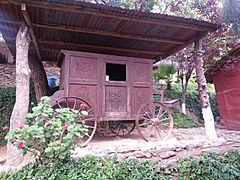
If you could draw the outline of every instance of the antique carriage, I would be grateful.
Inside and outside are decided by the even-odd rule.
[[[59,63],[61,70],[60,90],[55,93],[51,98],[52,103],[54,107],[69,107],[75,109],[79,109],[84,108],[88,111],[88,115],[80,117],[79,121],[83,121],[88,125],[89,133],[84,140],[83,145],[86,145],[92,138],[97,128],[97,124],[101,122],[109,122],[110,128],[115,135],[125,135],[130,133],[136,125],[139,133],[146,141],[152,138],[160,138],[165,139],[170,135],[173,124],[171,114],[163,104],[158,102],[153,103],[153,87],[152,66],[155,60],[120,56],[70,51],[63,51]]]

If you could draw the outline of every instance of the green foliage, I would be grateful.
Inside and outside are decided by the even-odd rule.
[[[158,69],[154,70],[153,74],[155,78],[157,81],[162,80],[164,80],[166,83],[168,88],[170,88],[170,85],[173,80],[173,76],[177,71],[177,70],[174,66],[165,64],[163,64],[159,66]]]
[[[201,107],[198,93],[197,85],[194,83],[189,83],[186,96],[186,107],[197,116],[201,118],[202,118]],[[166,96],[171,98],[172,99],[181,99],[181,88],[180,84],[174,84],[171,89],[166,90],[165,94]],[[219,116],[218,108],[217,105],[215,97],[216,95],[214,91],[210,89],[209,92],[209,97],[212,110],[215,118]]]
[[[86,111],[82,110],[80,111],[67,108],[57,109],[53,109],[50,104],[50,97],[42,97],[40,103],[36,106],[32,108],[32,112],[27,115],[25,119],[25,125],[21,125],[17,128],[9,131],[6,138],[16,145],[23,152],[24,156],[28,151],[33,153],[41,159],[46,159],[51,161],[54,159],[59,159],[61,160],[70,157],[70,150],[74,147],[74,142],[77,138],[81,138],[87,133],[87,129],[84,122],[76,123],[76,119],[86,114]]]
[[[0,173],[0,179],[6,179],[10,180],[21,179],[31,179],[41,180],[45,179],[54,180],[76,180],[80,179],[89,180],[158,180],[172,179],[167,175],[163,173],[168,171],[162,167],[161,164],[152,162],[148,160],[140,161],[136,159],[128,159],[118,162],[115,157],[107,158],[89,156],[78,160],[70,160],[65,162],[57,160],[47,164],[41,164],[38,162],[34,164],[30,164],[19,171],[14,173]],[[202,154],[199,160],[190,157],[182,159],[178,162],[177,166],[169,168],[168,172],[178,176],[178,179],[183,180],[207,180],[211,179],[216,180],[234,180],[240,178],[240,150],[231,150],[222,155],[217,153]]]
[[[188,128],[197,127],[200,125],[198,124],[189,117],[185,115],[182,113],[181,113],[174,109],[173,111],[174,127],[177,128]]]
[[[211,179],[226,180],[226,179],[231,180],[240,179],[240,151],[238,150],[233,150],[228,152],[224,155],[221,155],[217,153],[211,153],[202,155],[199,161],[191,157],[187,158],[181,160],[178,165],[179,179],[183,179],[183,180],[187,179],[192,180],[198,179],[199,180],[207,180]]]
[[[5,143],[6,141],[4,138],[7,133],[7,131],[3,131],[2,128],[5,126],[9,126],[10,122],[10,119],[12,111],[15,101],[16,92],[15,88],[11,87],[3,87],[5,88],[0,88],[0,144]],[[33,90],[31,90],[30,93],[30,106],[34,103],[36,102],[35,95]]]
[[[17,173],[7,174],[0,174],[0,179],[6,179],[10,180],[21,179],[34,179],[63,180],[67,179],[70,180],[77,180],[81,179],[88,180],[146,180],[165,180],[170,178],[161,174],[156,173],[155,170],[159,165],[154,163],[150,161],[140,161],[133,159],[129,159],[118,162],[117,163],[116,158],[106,158],[94,157],[88,156],[90,157],[85,157],[80,160],[72,160],[64,163],[59,161],[43,165],[39,164],[31,164],[25,167]]]

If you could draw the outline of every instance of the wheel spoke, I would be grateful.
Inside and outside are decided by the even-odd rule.
[[[159,126],[164,133],[167,134],[167,133],[164,128],[160,125],[161,126]]]
[[[149,120],[147,121],[152,120],[146,117],[143,116],[138,119],[140,119]]]
[[[154,107],[155,111],[159,111],[155,114],[158,115],[155,117],[159,117],[159,116],[162,111],[162,106],[161,106],[158,105]],[[157,108],[157,109],[156,110],[156,108]],[[159,108],[159,109],[158,110],[158,108]]]
[[[76,99],[75,98],[74,103],[73,109],[75,110],[77,103],[78,99]]]
[[[92,108],[86,112],[88,112],[88,113],[93,110]]]
[[[166,110],[165,112],[161,114],[162,115],[157,117],[159,118],[163,117],[163,114],[164,116],[167,112]]]
[[[56,101],[60,109],[61,107],[62,109],[62,107],[59,102],[60,101]]]
[[[83,119],[80,120],[83,121],[94,121],[94,118],[86,118],[88,119],[83,118]]]
[[[143,126],[149,125],[153,122],[150,121],[148,122],[146,122],[138,125],[140,126],[138,127]]]
[[[170,120],[169,116],[168,118],[166,118],[158,120],[158,122],[163,122],[169,120]]]
[[[65,99],[66,108],[68,108],[69,107],[67,97]]]

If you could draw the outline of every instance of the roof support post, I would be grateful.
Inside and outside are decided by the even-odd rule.
[[[14,129],[19,127],[19,125],[24,124],[24,119],[28,112],[29,104],[29,84],[30,72],[28,64],[28,54],[30,42],[30,38],[28,26],[22,25],[19,30],[16,39],[16,99],[14,107],[12,113],[10,121],[10,129]],[[20,153],[16,146],[10,141],[9,140],[7,147],[7,164],[15,166],[19,165],[23,160],[23,158],[22,153]]]
[[[37,56],[41,61],[41,57],[38,43],[34,32],[33,29],[31,20],[26,8],[26,4],[21,4],[22,15],[23,15],[25,21],[27,26],[29,27],[29,31],[35,47],[37,55]]]
[[[217,137],[214,125],[214,119],[210,104],[207,88],[206,79],[204,75],[203,60],[202,43],[201,34],[197,34],[195,38],[195,47],[194,45],[195,56],[196,70],[197,80],[199,92],[200,100],[204,122],[206,135],[208,139],[212,140],[216,140],[218,138]]]

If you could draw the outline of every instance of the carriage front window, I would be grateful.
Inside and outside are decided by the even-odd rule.
[[[106,81],[126,81],[126,65],[122,64],[118,64],[106,63]]]

